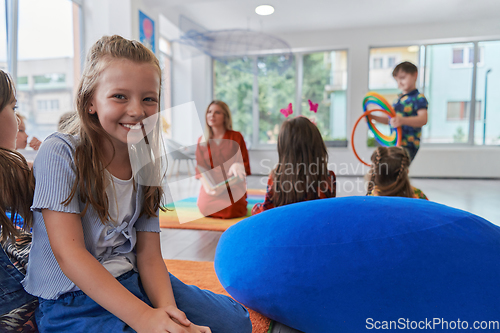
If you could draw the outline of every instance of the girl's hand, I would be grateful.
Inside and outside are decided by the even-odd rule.
[[[193,333],[211,333],[211,331],[209,327],[195,325],[193,324],[189,326],[191,327],[190,328],[194,329]]]
[[[174,333],[208,333],[212,332],[208,328],[192,324],[186,317],[185,314],[174,306],[167,306],[169,307],[155,309],[151,307],[142,317],[141,323],[134,328],[139,333],[163,333],[167,332]]]
[[[186,327],[190,333],[192,332],[195,333],[211,333],[211,331],[209,327],[204,326],[200,326],[193,324],[190,325]],[[173,321],[181,325],[182,324],[178,323],[176,319],[173,319]]]
[[[173,321],[179,324],[184,326],[188,326],[192,324],[191,323],[187,318],[184,312],[183,312],[176,307],[171,305],[164,308],[162,308],[170,317]]]
[[[228,172],[228,175],[231,176],[236,176],[243,180],[244,180],[246,176],[245,167],[240,163],[234,163],[230,168]]]

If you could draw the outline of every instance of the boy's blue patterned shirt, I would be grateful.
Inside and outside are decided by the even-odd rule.
[[[394,102],[393,106],[396,112],[397,113],[404,117],[416,116],[418,115],[417,111],[421,109],[428,109],[428,102],[424,95],[419,93],[418,88],[406,94],[399,94],[398,99]],[[418,150],[420,145],[421,131],[421,127],[417,128],[409,126],[402,126],[402,131],[403,135],[402,140],[402,146]]]

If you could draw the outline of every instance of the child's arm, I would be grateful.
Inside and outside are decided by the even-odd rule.
[[[372,114],[371,117],[374,120],[380,123],[387,124],[389,124],[389,117],[385,116],[377,116]]]
[[[136,250],[137,258],[137,266],[144,289],[154,307],[159,308],[172,306],[176,308],[176,303],[174,298],[168,271],[161,255],[161,247],[159,234],[155,232],[147,232],[137,231],[137,238]]]
[[[112,276],[87,250],[85,245],[81,220],[78,214],[58,212],[44,209],[42,211],[51,248],[60,267],[64,274],[71,280],[88,296],[104,308],[118,317],[138,332],[152,332],[158,327],[170,330],[169,328],[180,327],[170,319],[175,316],[180,322],[185,322],[182,312],[176,315],[172,313],[167,313],[163,310],[153,309],[133,295]]]
[[[198,329],[202,332],[211,332],[208,328],[195,325],[190,323],[183,312],[178,309],[175,300],[170,279],[167,268],[161,254],[161,246],[159,233],[153,232],[137,231],[137,238],[136,250],[137,258],[137,266],[143,287],[154,308],[159,309],[164,309],[170,315],[179,321],[179,323],[185,326],[192,326],[193,329]]]
[[[391,126],[395,128],[398,127],[405,125],[405,126],[416,127],[416,128],[421,127],[427,124],[428,117],[427,113],[427,109],[419,109],[417,112],[417,116],[403,117],[401,115],[397,114],[397,116],[391,119],[390,122]]]
[[[254,215],[258,214],[266,210],[271,209],[275,207],[272,199],[274,194],[273,185],[273,176],[272,178],[273,173],[271,173],[268,179],[267,185],[267,189],[264,202],[255,204],[252,210],[251,214]]]

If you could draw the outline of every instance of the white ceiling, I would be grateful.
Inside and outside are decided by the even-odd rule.
[[[250,29],[270,33],[276,33],[354,28],[382,26],[399,26],[407,24],[426,24],[448,22],[473,21],[479,22],[484,19],[500,19],[500,0],[306,0],[152,0],[143,0],[144,4],[154,10],[158,10],[176,24],[181,14],[210,30],[230,29],[237,28]],[[275,6],[275,13],[269,16],[260,16],[255,13],[255,7],[261,4],[269,4]]]

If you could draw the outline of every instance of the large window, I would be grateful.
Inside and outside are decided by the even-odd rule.
[[[500,86],[500,41],[491,42],[442,44],[383,48],[371,48],[370,58],[369,88],[383,95],[392,103],[400,92],[395,81],[392,77],[392,72],[394,65],[402,61],[409,61],[417,65],[419,69],[419,77],[417,81],[417,87],[426,97],[429,103],[428,114],[428,123],[422,129],[422,143],[500,144],[500,127],[495,125],[500,119],[500,104],[493,99],[488,97]],[[474,74],[475,54],[478,55],[476,70],[476,81],[474,86]],[[382,131],[389,132],[388,126],[378,125]],[[373,144],[373,136],[369,132],[369,144]],[[476,93],[474,100],[471,96],[474,89]],[[469,116],[474,111],[474,120]],[[476,107],[471,110],[472,102]]]
[[[26,117],[27,132],[30,137],[34,136],[42,140],[57,129],[57,125],[62,114],[67,112],[74,111],[74,91],[80,77],[80,55],[79,6],[71,1],[67,0],[49,0],[41,1],[19,0],[18,14],[19,18],[18,30],[17,89],[18,111]]]
[[[468,62],[470,58],[469,51],[462,52],[462,56],[458,56],[459,52],[456,50],[467,50],[474,49],[474,43],[466,43],[464,44],[450,44],[430,45],[426,47],[425,86],[425,95],[429,103],[428,114],[428,123],[423,128],[422,132],[423,142],[434,143],[467,143],[469,135],[469,121],[473,67],[471,66],[463,66],[464,62]],[[459,119],[448,116],[456,112],[457,109],[463,111],[459,111]],[[466,58],[458,59],[465,55]],[[458,62],[461,66],[455,66]],[[469,102],[467,103],[456,103],[458,102]]]
[[[280,109],[285,109],[291,102],[295,107],[296,76],[295,63],[293,62],[286,64],[287,59],[283,56],[277,55],[271,56],[259,57],[257,61],[259,90],[258,94],[259,110],[259,144],[276,144],[281,124],[286,118],[281,114]]]
[[[229,59],[226,64],[219,61],[214,61],[215,82],[214,89],[214,94],[216,99],[221,100],[228,104],[232,115],[233,129],[242,133],[248,146],[252,146],[253,120],[253,84],[254,78],[253,74],[254,60],[247,58]]]
[[[301,115],[309,118],[316,123],[327,143],[338,142],[345,147],[346,141],[346,99],[347,77],[347,51],[331,51],[325,52],[299,54],[292,58],[282,55],[271,55],[252,58],[248,57],[229,60],[225,63],[214,61],[215,78],[214,91],[215,98],[225,101],[229,106],[232,112],[234,129],[242,132],[249,146],[265,147],[276,144],[280,127],[286,118],[279,110],[287,108],[291,102],[293,106],[293,113],[290,117]],[[308,100],[319,106],[316,113],[311,112]]]
[[[347,100],[346,96],[347,86],[347,51],[332,51],[307,54],[303,55],[303,69],[302,102],[301,106],[302,114],[315,121],[325,141],[346,141],[346,106]],[[313,103],[319,105],[316,114],[310,111],[309,99]]]

